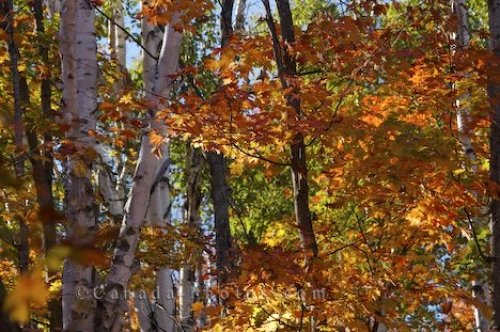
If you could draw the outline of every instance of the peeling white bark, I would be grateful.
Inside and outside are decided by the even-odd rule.
[[[171,201],[169,184],[168,180],[169,152],[169,142],[167,140],[160,148],[161,157],[156,172],[153,190],[150,197],[149,206],[145,221],[147,224],[161,227],[168,224],[170,220],[170,205]],[[156,273],[156,285],[159,292],[154,312],[154,316],[159,327],[168,332],[174,331],[175,300],[172,295],[174,288],[171,278],[172,271],[167,267],[162,267]],[[142,18],[143,29],[142,33],[145,44],[145,48],[152,54],[157,55],[161,44],[162,31],[156,26],[153,26],[146,18]],[[146,95],[150,94],[155,81],[163,79],[158,76],[159,72],[155,70],[156,65],[155,60],[151,58],[148,54],[143,54],[143,72],[144,88]],[[160,125],[159,131],[161,135],[166,136],[167,130],[165,125]],[[177,63],[170,71],[165,71],[162,75],[172,75],[177,69]],[[168,97],[169,90],[160,94],[165,97]],[[179,50],[172,50],[180,53],[180,47]]]
[[[114,254],[111,269],[106,279],[106,285],[107,295],[101,304],[103,308],[101,322],[103,331],[107,331],[124,312],[124,299],[116,299],[111,296],[113,290],[121,291],[125,289],[133,273],[134,265],[137,265],[135,254],[141,229],[147,213],[149,200],[159,164],[158,158],[152,153],[153,147],[146,132],[142,138],[137,166],[128,200],[118,242]],[[169,26],[164,34],[162,46],[156,70],[156,74],[153,89],[153,94],[149,95],[151,110],[150,129],[159,131],[163,125],[154,119],[154,115],[165,101],[158,96],[168,96],[172,83],[170,76],[177,68],[179,57],[182,34]]]
[[[94,138],[89,134],[89,130],[95,130],[96,124],[95,112],[97,107],[97,51],[94,22],[94,12],[89,2],[84,0],[65,0],[61,14],[61,22],[60,37],[62,61],[63,101],[65,118],[70,127],[66,135],[67,140],[74,144],[77,152],[68,159],[66,164],[67,168],[66,198],[67,234],[76,247],[83,247],[91,243],[95,227],[93,192],[91,181],[91,175]],[[94,317],[95,301],[90,297],[77,298],[78,290],[82,288],[94,287],[95,279],[94,268],[81,265],[68,259],[64,262],[62,299],[63,303],[63,327],[65,331],[91,331],[94,327]]]

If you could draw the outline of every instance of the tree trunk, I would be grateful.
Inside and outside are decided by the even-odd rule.
[[[97,162],[96,160],[95,165],[97,176],[97,186],[107,211],[110,214],[114,221],[118,221],[123,217],[124,209],[124,195],[121,193],[117,183],[118,179],[114,180],[112,168],[113,161],[110,155],[110,151],[108,147],[98,143],[94,146],[98,156]]]
[[[186,191],[185,214],[185,219],[190,229],[199,231],[200,223],[200,207],[202,199],[201,186],[202,164],[203,160],[201,151],[188,144],[188,149],[186,171]],[[193,304],[194,294],[195,266],[191,263],[183,265],[180,272],[179,299],[179,314],[182,331],[189,332],[193,330],[195,322],[191,309]],[[197,262],[200,257],[193,257],[190,262]]]
[[[227,180],[228,169],[227,166],[227,161],[222,154],[218,154],[210,151],[207,155],[207,161],[210,167],[211,183],[211,193],[214,209],[216,242],[215,246],[216,252],[216,263],[218,283],[221,286],[225,284],[230,280],[233,270],[233,255],[232,240],[230,231],[229,214],[229,203],[231,192]]]
[[[137,291],[134,298],[134,304],[138,318],[140,328],[140,332],[154,332],[155,330],[152,323],[154,322],[153,313],[153,309],[152,309],[150,300],[146,293],[141,294]]]
[[[216,242],[216,266],[219,286],[223,285],[228,282],[233,271],[233,250],[230,229],[229,210],[231,193],[227,180],[228,172],[227,161],[222,153],[211,151],[207,153],[207,162],[209,166],[211,177],[211,195],[213,203],[215,224]],[[230,37],[233,32],[232,23],[232,16],[234,0],[224,0],[222,4],[221,23],[221,30],[222,38],[221,43],[223,48],[228,43]]]
[[[122,69],[124,72],[126,69],[126,35],[124,31],[119,27],[124,27],[125,22],[124,21],[124,16],[123,14],[125,10],[123,1],[118,1],[118,3],[114,10],[114,18],[116,25],[114,25],[116,39],[115,40],[116,58]]]
[[[489,19],[490,37],[490,47],[493,53],[496,58],[497,64],[491,65],[489,69],[491,74],[489,78],[488,87],[488,94],[492,109],[491,118],[490,147],[490,180],[497,185],[500,183],[500,82],[494,73],[499,72],[498,62],[500,59],[500,0],[490,0],[488,3]],[[500,329],[500,199],[497,197],[492,197],[491,208],[492,218],[491,222],[492,238],[492,253],[494,258],[492,275],[493,291],[493,329]]]
[[[155,83],[156,73],[156,59],[151,56],[152,55],[157,58],[159,56],[163,38],[163,33],[159,26],[149,23],[149,18],[145,16],[142,18],[141,25],[141,31],[144,48],[149,52],[143,52],[142,57],[142,78],[143,86],[146,98],[154,99],[155,97],[153,91]],[[149,297],[145,297],[138,302],[136,300],[136,309],[140,311],[139,318],[139,323],[141,327],[141,331],[155,331],[157,328],[157,323],[154,314],[154,309]],[[151,209],[148,209],[146,216],[146,223],[150,217]],[[141,2],[141,7],[145,4]]]
[[[105,283],[106,296],[100,303],[101,308],[98,327],[100,331],[109,331],[126,311],[126,301],[122,298],[115,298],[113,294],[123,294],[123,290],[125,290],[137,264],[135,253],[140,233],[148,208],[148,204],[155,180],[159,162],[157,158],[152,151],[153,147],[150,142],[148,134],[143,134],[137,166],[126,207],[118,242],[113,257],[111,268]],[[152,104],[150,123],[152,130],[161,130],[161,123],[154,119],[154,114],[163,101],[159,96],[167,96],[171,86],[171,80],[170,75],[177,69],[182,35],[170,25],[164,35],[162,48],[156,68],[157,72],[153,90],[154,94],[150,98]]]
[[[156,320],[158,331],[175,332],[176,328],[175,315],[175,297],[174,286],[172,278],[172,272],[168,267],[164,267],[156,271],[156,285],[158,297],[156,300],[156,307],[154,311],[154,316]]]
[[[69,122],[69,129],[65,137],[75,148],[76,153],[70,156],[66,163],[67,167],[66,200],[67,236],[76,250],[90,246],[96,225],[95,221],[93,191],[91,176],[95,140],[89,133],[96,128],[97,90],[97,51],[94,22],[94,12],[90,2],[83,0],[66,0],[63,4],[60,33],[62,62],[63,97],[64,112]],[[95,272],[93,267],[89,266],[67,259],[64,264],[63,273],[63,328],[67,331],[91,331],[94,327],[94,317],[95,301],[89,296],[77,299],[77,291],[84,288],[91,289],[95,283]]]
[[[33,178],[39,207],[39,217],[42,223],[43,231],[43,247],[46,254],[56,243],[56,231],[54,218],[55,214],[52,193],[52,158],[50,153],[43,156],[49,161],[42,161],[37,135],[32,126],[26,125],[25,130],[30,152]],[[13,26],[12,22],[13,8],[12,2],[6,2],[2,7],[3,16],[8,12],[5,29],[9,32],[9,52],[11,56],[11,74],[13,75],[16,121],[22,121],[22,108],[30,104],[29,88],[25,77],[17,70],[17,63],[19,59],[19,51],[13,37]],[[30,230],[23,221],[20,226],[20,268],[23,272],[28,270],[29,258],[28,234]],[[41,82],[41,99],[42,113],[47,115],[51,107],[51,91],[49,78],[43,78]],[[49,302],[49,313],[50,325],[53,330],[62,327],[60,304],[56,298]],[[33,9],[37,34],[44,34],[43,9],[42,0],[34,0]],[[22,140],[22,123],[16,123],[16,144],[21,148]],[[42,43],[38,52],[43,60],[48,64],[48,50]],[[50,143],[52,137],[48,134],[44,134],[45,143]],[[17,167],[18,176],[22,175],[24,167]],[[49,270],[48,280],[52,279],[53,274]],[[24,158],[19,158],[20,163]]]
[[[160,148],[161,159],[158,164],[153,187],[150,198],[148,211],[146,217],[146,223],[163,228],[170,223],[171,202],[169,180],[168,182],[170,159],[169,142],[165,141]],[[160,267],[156,273],[156,285],[158,293],[157,306],[155,306],[154,315],[159,328],[168,332],[174,331],[175,327],[175,308],[174,285],[172,279],[172,270],[168,267]],[[158,53],[158,46],[155,45],[156,27],[152,27],[147,21],[143,32],[150,41],[146,46],[149,52],[155,55]],[[145,73],[149,73],[154,72],[155,64],[151,61],[149,56],[145,54],[143,60],[143,69]],[[161,124],[158,130],[163,137],[167,136],[167,129],[165,125]],[[172,67],[173,71],[163,73],[167,76],[173,74],[177,69],[177,67]],[[148,76],[144,75],[145,82],[151,81]],[[145,85],[146,94],[148,91],[146,84]],[[168,98],[168,92],[163,96]]]
[[[472,166],[471,171],[477,175],[476,155],[472,143],[470,128],[471,119],[469,109],[465,108],[461,106],[461,101],[464,101],[470,97],[467,93],[459,96],[455,103],[457,114],[457,124],[459,135],[459,140],[463,148],[464,154]],[[453,9],[453,13],[457,18],[457,26],[456,43],[459,49],[466,49],[469,45],[468,11],[465,0],[454,0],[452,4]],[[485,291],[489,286],[486,281],[472,280],[472,294],[475,299],[486,305],[488,302],[485,296]],[[475,330],[479,332],[486,332],[489,328],[489,320],[481,311],[479,307],[474,307],[475,326]],[[481,223],[476,218],[473,223]],[[454,89],[458,88],[454,86]]]
[[[312,224],[312,220],[309,208],[309,187],[307,175],[308,170],[307,166],[306,149],[304,142],[304,135],[300,132],[295,132],[291,144],[291,154],[292,180],[294,192],[294,199],[295,213],[302,247],[316,257],[318,250]],[[299,122],[302,117],[301,104],[299,96],[299,89],[295,82],[297,77],[296,62],[292,55],[290,55],[286,47],[282,47],[278,37],[276,28],[273,22],[269,0],[264,0],[264,4],[266,8],[267,20],[273,41],[273,46],[280,79],[283,89],[287,89],[291,91],[285,96],[288,106],[295,111],[296,122]],[[292,46],[295,42],[294,25],[290,5],[288,0],[277,0],[277,6],[281,24],[281,34],[285,43]]]
[[[108,22],[109,26],[108,28],[109,44],[110,53],[111,59],[115,60],[120,65],[122,70],[126,70],[126,35],[123,30],[125,22],[124,21],[124,16],[123,14],[125,9],[122,1],[114,0],[111,5],[111,18],[113,19]]]
[[[237,0],[236,18],[234,27],[234,31],[235,30],[239,32],[244,31],[245,21],[245,14],[247,2],[246,0]]]
[[[24,173],[24,159],[25,161],[23,141],[24,134],[23,117],[24,109],[29,103],[29,96],[26,81],[22,78],[18,69],[19,57],[19,50],[14,37],[14,10],[12,0],[8,0],[0,4],[0,14],[3,18],[0,26],[7,34],[7,45],[9,56],[9,64],[12,84],[13,88],[14,106],[14,143],[16,148],[14,168],[17,180],[22,184]],[[21,274],[27,273],[29,269],[29,229],[25,221],[23,216],[16,214],[15,218],[18,222],[19,226],[19,231],[15,243],[18,255],[18,267]],[[3,283],[1,286],[0,292],[4,292]],[[4,294],[2,294],[1,300],[3,301]],[[4,324],[9,325],[8,320]],[[12,325],[13,329],[16,326]]]

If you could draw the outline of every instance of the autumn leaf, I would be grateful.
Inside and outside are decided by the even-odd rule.
[[[205,307],[203,303],[199,301],[192,303],[192,309],[195,315],[200,315],[204,308]]]
[[[4,309],[9,313],[11,319],[20,323],[25,323],[29,321],[29,315],[31,306],[36,306],[40,307],[46,304],[48,297],[48,290],[42,275],[42,270],[38,266],[35,270],[23,275],[17,280],[16,285],[12,292],[9,293],[5,301]]]

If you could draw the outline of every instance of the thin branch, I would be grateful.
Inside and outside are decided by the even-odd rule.
[[[325,254],[327,256],[333,255],[341,251],[350,247],[353,247],[354,245],[353,243],[349,243],[349,244],[344,245],[332,251]]]
[[[285,163],[277,161],[272,160],[265,157],[259,154],[254,154],[244,150],[238,145],[235,143],[230,144],[237,149],[237,150],[246,155],[250,157],[256,158],[279,166],[291,166],[291,164],[289,163]]]
[[[495,258],[490,256],[485,255],[481,248],[472,220],[471,216],[468,210],[464,206],[464,211],[467,217],[470,229],[471,229],[473,237],[475,243],[479,254],[483,261],[487,263],[491,263]]]
[[[273,19],[271,10],[269,0],[261,0],[264,6],[266,11],[266,17],[265,19],[268,25],[271,34],[274,53],[280,79],[284,89],[287,87],[287,83],[283,76],[284,70],[282,50],[280,44],[275,24]]]
[[[229,203],[234,212],[235,212],[239,223],[242,228],[246,238],[249,244],[253,243],[252,242],[252,240],[245,226],[241,215],[242,215],[241,211],[237,208],[235,203],[233,199],[229,199]]]

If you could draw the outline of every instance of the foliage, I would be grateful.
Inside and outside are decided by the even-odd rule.
[[[298,76],[287,78],[298,90],[282,91],[271,35],[265,25],[265,12],[257,5],[248,31],[234,33],[226,47],[220,47],[219,2],[155,1],[144,7],[136,17],[128,17],[126,24],[136,40],[140,18],[146,16],[152,24],[167,25],[175,11],[183,15],[176,29],[185,31],[180,64],[168,104],[156,114],[168,127],[172,165],[168,174],[174,200],[171,226],[163,227],[143,227],[137,255],[142,265],[130,284],[130,289],[154,289],[154,269],[166,265],[178,271],[185,263],[198,267],[197,274],[209,294],[229,293],[224,305],[202,300],[193,302],[194,316],[208,315],[207,331],[307,331],[371,330],[376,323],[399,331],[432,330],[472,330],[474,306],[488,317],[492,310],[471,295],[472,281],[487,278],[488,264],[484,261],[489,235],[486,208],[491,197],[498,196],[497,184],[487,182],[489,107],[485,89],[488,60],[485,4],[470,0],[471,43],[469,48],[457,49],[451,35],[458,27],[448,1],[363,1],[337,2],[309,0],[293,8],[296,43],[280,43],[296,60]],[[61,109],[60,62],[58,55],[58,17],[44,18],[46,33],[36,33],[31,3],[20,0],[15,3],[15,39],[20,51],[19,71],[27,82],[31,101],[24,107],[23,124],[36,132],[42,159],[52,157],[54,212],[50,217],[56,225],[60,244],[45,254],[42,241],[44,224],[32,174],[32,151],[26,142],[21,152],[14,144],[12,83],[6,31],[0,30],[0,195],[0,278],[10,292],[4,307],[15,321],[46,321],[48,298],[59,299],[63,260],[69,258],[96,267],[101,277],[107,273],[119,226],[104,205],[98,209],[98,231],[91,247],[77,248],[67,237],[64,191],[66,159],[79,155],[88,160],[97,160],[96,151],[77,151],[72,141],[65,140]],[[109,147],[112,179],[129,191],[137,161],[141,134],[146,131],[157,152],[165,138],[159,132],[145,130],[151,106],[142,88],[141,67],[122,68],[106,50],[107,20],[100,15],[97,22],[99,84],[98,89],[97,131],[90,133],[101,145]],[[231,227],[238,253],[238,271],[234,281],[223,288],[214,287],[215,238],[208,171],[202,174],[201,227],[185,225],[186,152],[188,144],[206,151],[221,151],[230,159]],[[300,248],[290,176],[290,144],[298,131],[305,137],[314,228],[320,251],[313,259]],[[458,99],[470,118],[469,133],[476,157],[473,161],[464,154],[457,125]],[[17,271],[21,222],[29,225],[30,271]],[[41,111],[41,80],[50,79],[52,90],[50,115]],[[294,92],[303,112],[299,119],[290,107],[287,94]],[[14,171],[16,157],[24,160],[24,173],[20,178]],[[43,62],[38,51],[41,46],[48,48],[49,63]],[[136,2],[126,2],[127,12],[138,11]],[[98,9],[110,14],[109,5],[96,3]],[[95,189],[95,203],[103,205],[104,200]],[[278,14],[272,16],[279,30]],[[48,281],[48,271],[56,272]]]

